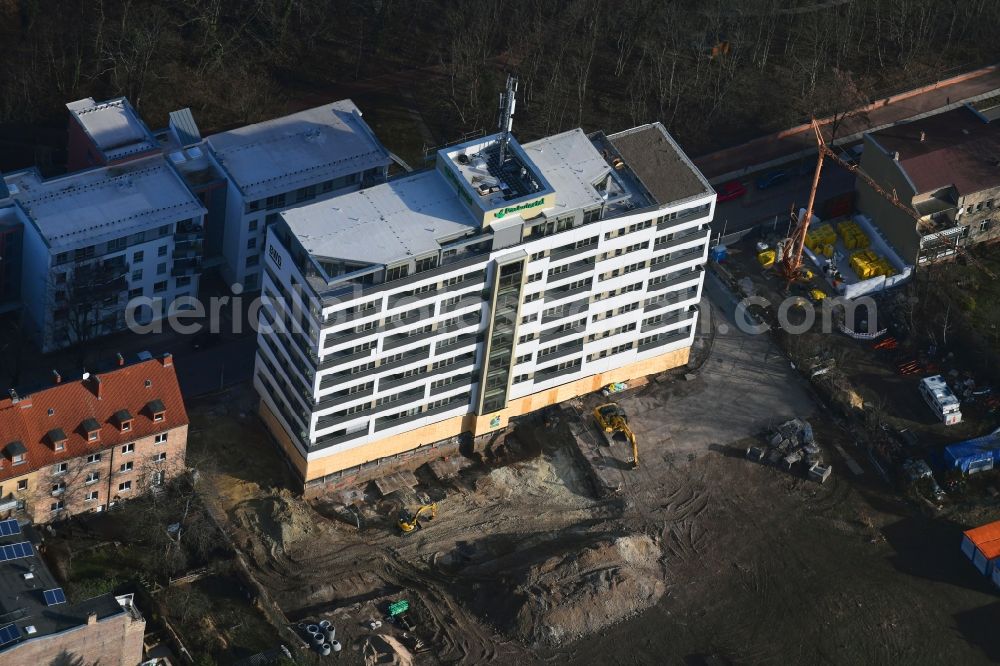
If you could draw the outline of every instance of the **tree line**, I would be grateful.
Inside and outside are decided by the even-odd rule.
[[[127,95],[153,126],[164,124],[168,111],[190,105],[204,131],[230,127],[307,106],[316,90],[399,92],[421,111],[437,137],[446,140],[476,129],[492,129],[505,70],[522,77],[516,129],[527,139],[577,126],[614,130],[656,119],[663,121],[691,153],[700,153],[801,121],[810,114],[837,111],[844,81],[870,98],[995,60],[999,49],[991,33],[1000,22],[1000,4],[989,0],[633,0],[407,0],[69,0],[55,4],[34,0],[0,0],[0,27],[6,44],[0,67],[0,124],[64,124],[67,100]]]

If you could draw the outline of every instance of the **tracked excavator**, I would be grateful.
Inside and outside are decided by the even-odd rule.
[[[435,502],[430,504],[422,505],[412,511],[405,508],[400,511],[398,518],[398,525],[403,535],[407,535],[422,527],[420,521],[421,517],[426,517],[426,520],[433,520],[436,516],[437,506]]]
[[[629,462],[634,470],[638,467],[638,450],[636,436],[628,425],[626,413],[622,407],[616,403],[606,403],[595,408],[593,413],[598,424],[601,429],[612,436],[616,433],[621,433],[632,446],[632,456]]]

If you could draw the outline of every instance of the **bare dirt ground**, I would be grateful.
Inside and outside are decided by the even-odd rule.
[[[639,436],[642,464],[638,470],[621,469],[622,491],[611,497],[597,498],[570,441],[568,422],[600,400],[592,395],[562,410],[562,424],[548,429],[537,419],[524,419],[515,434],[513,462],[499,467],[478,462],[444,484],[418,469],[419,490],[439,501],[437,518],[409,537],[400,536],[393,520],[398,508],[415,500],[379,497],[372,487],[357,489],[357,518],[346,510],[342,493],[307,504],[276,482],[283,466],[253,412],[248,389],[192,406],[192,452],[216,451],[217,467],[205,475],[252,570],[291,623],[330,618],[344,647],[339,663],[375,663],[379,657],[411,664],[548,663],[594,664],[735,663],[983,663],[1000,658],[996,631],[1000,610],[995,593],[958,551],[962,525],[926,516],[869,474],[854,479],[830,444],[850,449],[852,442],[812,401],[805,386],[766,337],[730,333],[716,336],[711,355],[693,380],[662,378],[618,397]],[[810,417],[836,473],[824,486],[743,459],[743,450],[760,431],[793,415]],[[388,623],[373,632],[365,621],[383,617],[388,601],[408,599],[419,638],[430,650],[414,655],[412,638]]]

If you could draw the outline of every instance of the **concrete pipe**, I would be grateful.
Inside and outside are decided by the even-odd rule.
[[[325,643],[327,638],[320,632],[312,636],[312,640],[315,645],[319,646]]]
[[[335,640],[333,640],[330,644],[333,652],[340,652],[342,648],[342,647],[339,641]]]
[[[311,624],[307,626],[307,632],[311,634],[318,633],[320,630],[319,626],[315,624]]]
[[[319,628],[325,632],[331,625],[331,621],[324,619],[319,622]]]
[[[321,645],[318,648],[321,655],[326,656],[330,654],[331,650],[331,646],[329,643],[325,643]]]
[[[324,634],[328,642],[334,640],[336,635],[334,626],[330,626],[324,630]]]

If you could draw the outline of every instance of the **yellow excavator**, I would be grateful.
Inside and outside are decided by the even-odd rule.
[[[595,419],[602,430],[609,434],[620,433],[630,442],[632,449],[632,457],[630,463],[633,469],[638,468],[638,450],[636,437],[628,425],[626,412],[616,403],[606,403],[595,408],[593,412]]]
[[[421,517],[426,517],[426,520],[433,520],[436,516],[437,506],[435,502],[430,504],[422,505],[412,511],[405,508],[400,511],[398,518],[398,525],[403,535],[407,535],[418,529],[422,528],[420,521]]]

